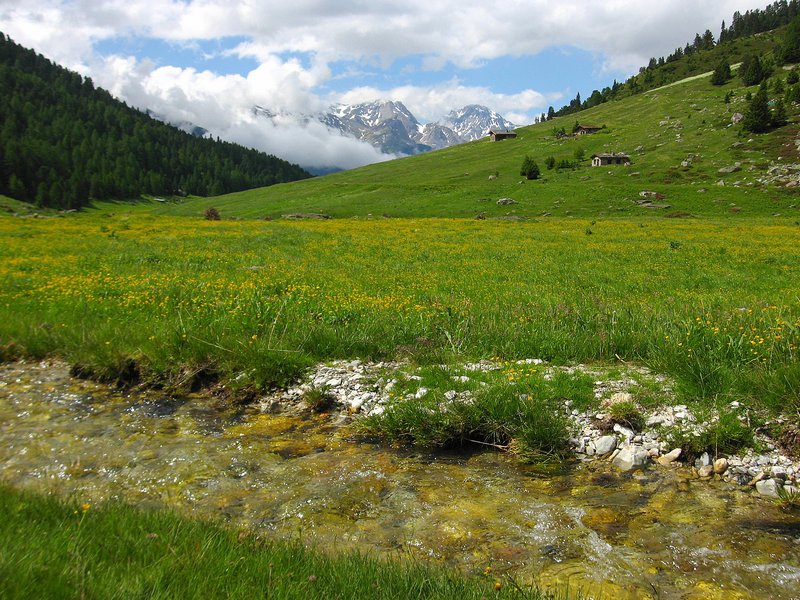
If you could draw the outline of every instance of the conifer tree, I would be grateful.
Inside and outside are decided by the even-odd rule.
[[[768,103],[768,97],[766,87],[762,85],[757,92],[753,96],[746,110],[742,123],[744,130],[754,133],[762,133],[767,131],[771,125],[772,119]]]
[[[731,73],[730,66],[726,59],[722,59],[715,69],[712,75],[711,80],[712,85],[718,86],[725,85],[731,77]]]

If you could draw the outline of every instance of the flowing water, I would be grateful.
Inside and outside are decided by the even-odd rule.
[[[152,506],[169,506],[193,515],[213,515],[234,525],[285,538],[298,538],[324,549],[357,549],[394,557],[425,557],[476,574],[490,565],[496,573],[510,572],[517,581],[582,591],[591,598],[800,599],[800,514],[784,512],[774,503],[720,482],[701,482],[664,469],[622,475],[601,464],[567,465],[552,473],[520,465],[506,455],[494,452],[448,455],[413,452],[355,440],[329,416],[300,417],[262,414],[255,408],[222,408],[214,398],[195,396],[177,399],[154,393],[125,395],[94,383],[71,379],[63,365],[12,364],[0,366],[0,479],[18,487],[64,493],[83,503],[117,499]]]

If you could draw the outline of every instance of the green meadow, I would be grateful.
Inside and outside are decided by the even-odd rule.
[[[200,216],[206,207],[215,206],[224,218],[275,218],[294,213],[321,213],[337,217],[363,216],[472,218],[480,214],[488,217],[568,218],[695,217],[744,219],[748,217],[780,215],[800,219],[800,204],[797,191],[765,186],[760,183],[771,164],[791,164],[795,155],[793,124],[765,135],[748,135],[732,123],[732,115],[745,112],[747,91],[754,93],[757,87],[743,88],[737,78],[717,88],[704,76],[622,100],[609,102],[580,113],[519,129],[517,138],[493,143],[489,138],[437,151],[303,181],[206,199],[146,204],[143,209],[175,216]],[[624,152],[630,154],[632,166],[590,167],[590,156],[604,152]],[[559,139],[553,136],[553,129],[572,130],[575,122],[606,127],[597,134]],[[518,172],[526,154],[536,160],[542,172],[541,180],[527,181]],[[653,202],[670,208],[650,208],[640,205],[642,191],[656,191],[666,198]],[[547,170],[544,161],[549,157],[577,162],[576,169]],[[740,171],[721,175],[718,170],[740,162]],[[497,199],[512,198],[515,205],[497,206]],[[727,93],[733,93],[730,103],[724,101]]]
[[[798,270],[800,263],[800,214],[796,189],[770,179],[777,172],[792,172],[796,123],[762,135],[746,135],[731,122],[734,113],[745,109],[747,91],[736,80],[716,88],[703,75],[562,119],[520,129],[518,138],[495,143],[486,140],[310,180],[218,197],[102,204],[81,213],[32,215],[6,200],[7,216],[0,217],[0,354],[5,358],[63,356],[79,374],[124,385],[140,383],[184,391],[219,382],[236,394],[248,396],[296,381],[312,363],[338,358],[399,359],[430,365],[493,357],[505,360],[539,358],[558,364],[590,362],[642,364],[673,379],[678,401],[716,406],[737,399],[766,415],[796,415],[800,405]],[[597,152],[628,152],[632,166],[589,167],[587,158]],[[598,134],[555,138],[553,128],[570,129],[576,121],[605,127]],[[543,178],[527,181],[518,172],[526,154],[540,162]],[[574,169],[546,169],[543,163],[547,157],[576,161]],[[326,214],[332,219],[282,219],[294,212]],[[211,206],[223,217],[218,222],[202,218]],[[512,198],[513,204],[497,205],[499,198]]]

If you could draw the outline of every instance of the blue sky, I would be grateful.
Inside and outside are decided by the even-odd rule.
[[[653,56],[666,55],[708,28],[717,36],[722,20],[730,21],[732,12],[767,6],[764,0],[606,0],[603,4],[586,0],[437,0],[242,0],[0,0],[0,29],[20,43],[33,48],[66,67],[79,71],[133,106],[152,110],[173,122],[192,122],[225,139],[250,145],[306,165],[351,167],[383,159],[374,149],[291,115],[316,113],[335,103],[354,103],[382,98],[402,101],[423,123],[469,104],[484,104],[519,125],[530,123],[551,105],[558,108],[580,93],[582,97],[633,74]],[[257,104],[282,115],[271,121],[255,120],[251,109]]]

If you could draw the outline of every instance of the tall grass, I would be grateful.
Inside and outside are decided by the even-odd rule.
[[[256,390],[288,383],[315,361],[339,358],[407,358],[430,364],[496,356],[507,358],[536,357],[556,362],[639,361],[675,377],[686,400],[708,401],[734,395],[779,411],[797,409],[796,365],[800,328],[796,275],[800,259],[800,229],[792,225],[704,223],[605,222],[593,224],[593,236],[585,236],[586,222],[568,219],[528,224],[448,220],[358,220],[305,223],[216,222],[137,215],[38,220],[0,219],[0,351],[3,357],[63,355],[85,374],[122,384],[137,381],[188,388],[220,379],[233,387]]]
[[[394,562],[356,554],[331,554],[304,547],[301,542],[273,542],[245,532],[233,531],[206,521],[188,520],[169,512],[145,511],[114,503],[99,507],[16,491],[0,484],[0,597],[8,600],[85,598],[122,599],[242,598],[311,599],[461,599],[495,597],[537,600],[549,597],[531,588],[522,589],[509,579],[477,574],[468,576],[411,561]]]

